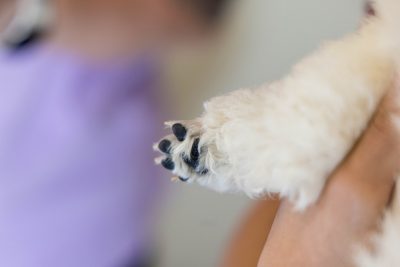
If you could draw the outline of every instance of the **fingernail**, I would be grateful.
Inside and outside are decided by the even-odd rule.
[[[181,142],[184,141],[185,138],[187,133],[187,129],[181,124],[179,123],[177,123],[172,126],[172,130],[177,139]]]

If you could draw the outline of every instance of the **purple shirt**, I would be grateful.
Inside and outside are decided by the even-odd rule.
[[[113,63],[98,65],[64,53],[38,46],[15,53],[0,53],[0,266],[9,267],[119,267],[135,261],[151,248],[153,215],[161,186],[158,171],[154,166],[151,145],[160,135],[158,131],[159,123],[155,100],[155,84],[157,73],[152,62],[146,58],[136,59],[129,63]]]

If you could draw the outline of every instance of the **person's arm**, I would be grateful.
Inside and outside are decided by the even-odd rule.
[[[367,245],[371,233],[377,229],[377,224],[390,200],[393,187],[395,174],[399,171],[400,161],[400,135],[394,119],[400,115],[400,108],[398,104],[399,86],[396,90],[392,90],[384,100],[375,117],[359,142],[347,158],[332,175],[323,195],[317,204],[303,213],[295,212],[288,202],[283,203],[278,213],[265,246],[258,267],[285,267],[289,266],[304,267],[338,267],[353,266],[353,247],[358,243]]]
[[[253,267],[257,266],[257,263],[263,248],[276,214],[279,204],[279,200],[262,200],[255,203],[243,220],[239,227],[232,238],[223,257],[221,267]]]

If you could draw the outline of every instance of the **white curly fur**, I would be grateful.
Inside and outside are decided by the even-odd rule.
[[[172,142],[172,158],[175,163],[174,173],[189,178],[189,182],[195,181],[219,191],[235,191],[244,192],[251,197],[256,197],[271,193],[277,193],[292,200],[298,209],[303,209],[317,200],[328,176],[348,152],[365,128],[377,105],[393,80],[400,57],[400,0],[377,0],[376,5],[379,17],[369,19],[358,32],[337,41],[324,44],[318,51],[295,66],[291,74],[280,81],[251,89],[242,89],[227,95],[214,98],[205,104],[205,112],[200,118],[190,122],[182,122],[188,129],[188,136],[184,142]],[[379,248],[375,254],[361,253],[357,254],[360,267],[389,267],[400,266],[400,253],[396,252],[400,245],[400,202],[389,211],[383,224],[383,233],[376,241]],[[206,168],[210,171],[205,175],[200,175],[181,160],[182,155],[188,155],[194,139],[200,137],[200,163],[196,168]]]
[[[205,106],[205,111],[200,120],[202,144],[208,148],[207,155],[212,175],[194,179],[213,188],[216,182],[221,191],[232,190],[241,191],[252,197],[273,193],[277,193],[292,200],[299,209],[306,207],[317,199],[327,177],[347,153],[366,126],[378,103],[393,79],[394,69],[393,52],[383,30],[383,21],[376,18],[368,21],[360,31],[339,41],[329,43],[294,67],[292,73],[283,80],[252,89],[241,89],[230,94],[212,99]]]

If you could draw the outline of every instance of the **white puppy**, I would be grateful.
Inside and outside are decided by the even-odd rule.
[[[157,161],[185,181],[190,182],[195,181],[219,191],[243,192],[252,197],[257,197],[272,193],[276,193],[291,200],[300,211],[317,200],[329,175],[349,151],[365,128],[379,102],[393,81],[400,55],[400,0],[376,0],[377,17],[369,19],[358,32],[340,40],[323,45],[317,52],[305,59],[293,68],[292,73],[280,81],[255,88],[239,90],[227,95],[214,98],[205,104],[205,113],[199,118],[191,121],[168,123],[174,134],[166,137],[155,147],[165,154]],[[363,256],[364,266],[385,266],[383,265],[367,265],[367,257]],[[395,264],[389,266],[400,266],[400,260]],[[400,246],[400,234],[398,240]]]

